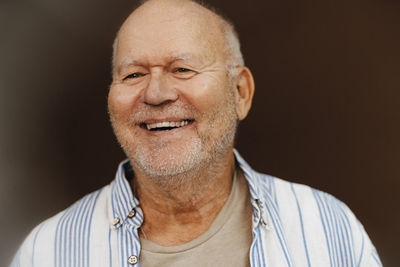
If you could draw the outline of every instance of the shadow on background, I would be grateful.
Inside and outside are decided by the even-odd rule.
[[[400,120],[400,34],[400,4],[395,1],[319,1],[231,1],[212,2],[236,23],[240,36],[247,65],[253,70],[256,82],[256,93],[252,113],[239,129],[237,148],[252,166],[260,171],[296,182],[304,183],[331,193],[347,203],[360,219],[378,250],[385,266],[395,266],[397,260],[400,217],[395,204],[400,203],[399,188]],[[62,1],[58,0],[6,1],[0,2],[0,28],[1,32],[0,53],[0,195],[1,219],[0,266],[7,266],[18,246],[33,227],[46,218],[65,208],[84,195],[112,181],[118,163],[124,156],[115,140],[108,122],[106,107],[106,97],[110,80],[110,65],[111,45],[118,27],[133,7],[131,1]]]

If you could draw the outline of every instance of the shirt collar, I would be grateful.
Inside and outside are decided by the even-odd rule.
[[[133,221],[139,228],[143,221],[143,216],[141,211],[139,207],[139,201],[132,191],[131,186],[129,181],[131,177],[127,177],[127,171],[130,167],[129,160],[127,159],[120,163],[116,173],[115,178],[110,187],[111,193],[111,216],[110,220],[112,225],[117,228],[124,224],[130,214],[134,210],[137,215],[138,219]]]
[[[254,212],[253,215],[253,225],[260,225],[266,229],[270,230],[270,219],[267,212],[267,200],[269,205],[274,205],[274,202],[269,200],[275,199],[272,194],[271,195],[272,190],[268,190],[268,185],[271,180],[268,176],[261,174],[253,170],[248,163],[244,160],[236,149],[234,149],[234,154],[237,162],[239,166],[242,170],[247,181],[250,193],[252,207]]]

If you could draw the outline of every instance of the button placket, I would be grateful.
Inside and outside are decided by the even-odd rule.
[[[139,239],[138,231],[138,227],[140,227],[141,226],[136,224],[138,223],[137,217],[134,219],[137,214],[141,210],[137,211],[134,207],[126,216],[126,220],[124,222],[124,226],[122,230],[127,231],[131,234],[132,234],[138,238],[134,240],[133,249],[133,250],[128,249],[127,255],[130,255],[127,260],[130,266],[131,265],[139,265],[139,257],[141,245]]]

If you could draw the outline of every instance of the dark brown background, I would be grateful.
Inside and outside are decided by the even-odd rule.
[[[399,201],[400,111],[400,62],[400,5],[398,1],[381,0],[347,1],[322,0],[318,1],[231,1],[212,2],[234,21],[240,34],[247,65],[253,70],[256,82],[256,93],[253,109],[248,118],[241,126],[237,146],[242,154],[255,169],[296,182],[307,184],[331,193],[347,203],[361,220],[378,250],[385,266],[395,266],[397,261],[400,218],[398,208]],[[132,1],[80,0],[63,1],[59,0],[11,1],[1,0],[0,5],[0,128],[0,230],[0,266],[7,265],[19,244],[32,228],[42,220],[69,206],[72,202],[112,180],[118,163],[124,156],[114,139],[107,117],[106,98],[109,83],[111,44],[118,27],[133,7]]]

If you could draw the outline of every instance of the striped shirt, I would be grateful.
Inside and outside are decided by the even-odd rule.
[[[307,186],[292,183],[273,177],[255,172],[242,158],[236,150],[235,157],[247,180],[253,209],[252,226],[252,240],[249,256],[251,266],[314,266],[318,267],[329,266],[382,266],[376,251],[363,227],[346,205],[330,195]],[[141,247],[138,230],[143,221],[143,213],[126,177],[129,164],[127,160],[120,164],[114,180],[107,186],[82,198],[70,207],[37,226],[26,239],[15,256],[11,266],[34,267],[123,267],[140,266],[140,255]]]

